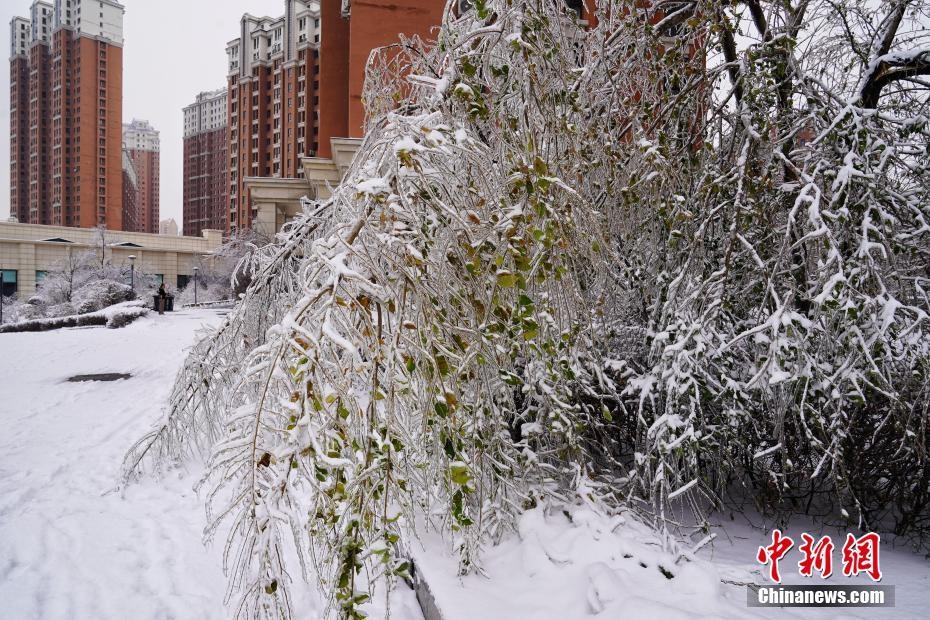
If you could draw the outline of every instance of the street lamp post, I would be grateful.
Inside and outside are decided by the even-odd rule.
[[[136,259],[136,255],[129,255],[128,258],[130,262],[131,270],[131,288],[134,292],[134,263]]]
[[[3,268],[2,264],[0,264],[0,325],[4,324],[3,323],[3,299],[4,279],[4,275]]]
[[[197,279],[199,268],[195,266],[193,270],[194,285],[195,303],[196,306],[198,302],[197,300],[198,292],[198,284]]]

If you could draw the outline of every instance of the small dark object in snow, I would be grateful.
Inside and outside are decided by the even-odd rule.
[[[101,374],[77,375],[69,378],[67,382],[88,382],[92,381],[107,382],[122,380],[131,378],[131,374],[119,373],[103,373]]]

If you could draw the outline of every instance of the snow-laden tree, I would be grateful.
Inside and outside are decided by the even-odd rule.
[[[297,571],[321,588],[341,617],[359,617],[371,583],[407,575],[409,544],[419,527],[435,527],[452,538],[464,572],[479,566],[482,547],[505,534],[521,511],[542,501],[584,496],[647,507],[662,524],[683,502],[753,497],[765,511],[814,512],[926,538],[928,519],[928,225],[927,2],[780,1],[606,2],[587,26],[551,0],[480,0],[460,16],[450,4],[435,48],[411,40],[371,55],[365,101],[370,118],[366,138],[342,186],[247,260],[254,277],[240,307],[192,352],[175,385],[166,419],[127,455],[125,477],[199,452],[212,455],[204,480],[211,534],[227,531],[226,566],[240,617],[275,617],[291,613],[289,593]]]
[[[251,229],[236,230],[215,250],[199,260],[198,269],[196,298],[200,303],[217,301],[236,300],[248,287],[254,274],[249,270],[253,264],[252,256],[263,246],[273,241],[258,230]],[[194,281],[190,280],[183,290],[179,291],[177,300],[181,305],[193,304],[195,300],[195,288]]]
[[[43,280],[38,283],[36,293],[33,297],[35,304],[48,305],[70,303],[76,291],[92,281],[114,276],[113,272],[100,274],[99,255],[92,251],[73,252],[70,248],[65,257],[54,264],[47,272]]]

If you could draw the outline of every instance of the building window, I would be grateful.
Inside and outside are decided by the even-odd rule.
[[[42,282],[43,282],[47,275],[47,271],[41,271],[37,270],[35,273],[35,279],[36,285],[38,285]]]
[[[16,270],[2,270],[2,287],[0,287],[0,294],[7,297],[13,295],[18,291],[17,272]]]

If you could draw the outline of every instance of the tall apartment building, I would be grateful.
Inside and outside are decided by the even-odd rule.
[[[159,229],[160,213],[160,133],[150,125],[148,121],[133,119],[131,123],[123,125],[122,139],[123,145],[132,163],[136,176],[136,196],[134,202],[135,213],[132,228],[124,226],[124,230],[132,232],[157,233]]]
[[[141,231],[142,227],[139,219],[140,215],[137,202],[139,197],[138,184],[138,177],[132,160],[127,149],[122,149],[122,174],[123,182],[122,223],[124,231],[135,232]]]
[[[371,0],[356,4],[348,0],[284,0],[285,14],[276,19],[243,15],[239,37],[228,44],[229,184],[229,228],[250,228],[254,214],[245,191],[245,179],[249,177],[297,178],[303,157],[332,157],[330,138],[363,136],[364,116],[361,99],[365,67],[371,50],[397,41],[399,34],[429,37],[431,30],[441,23],[444,0]]]
[[[180,230],[177,223],[173,218],[160,221],[159,234],[165,236],[180,236]]]
[[[114,0],[55,0],[54,4],[39,0],[32,3],[29,18],[16,17],[11,20],[10,93],[10,121],[11,171],[10,210],[21,222],[79,227],[94,227],[101,224],[116,230],[122,229],[122,163],[121,159],[123,6]]]
[[[227,131],[227,89],[200,93],[193,104],[184,108],[183,154],[184,158],[183,211],[183,231],[186,236],[199,236],[204,229],[227,230],[229,213],[228,194],[229,139]]]

